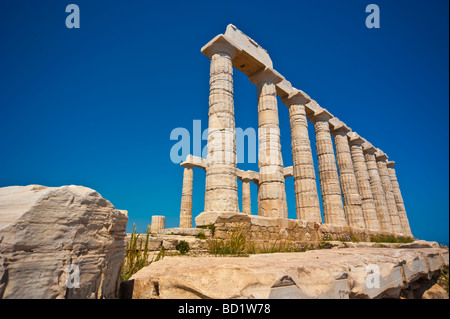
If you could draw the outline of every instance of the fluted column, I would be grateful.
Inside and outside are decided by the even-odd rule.
[[[192,228],[192,206],[193,184],[193,166],[186,164],[182,166],[184,166],[183,182],[181,203],[180,214],[180,228]]]
[[[287,218],[285,183],[283,171],[283,162],[281,152],[280,134],[278,113],[276,88],[275,84],[282,79],[273,69],[264,69],[248,78],[257,86],[258,104],[258,117],[259,127],[258,131],[259,147],[258,161],[259,171],[259,199],[258,214],[262,216]]]
[[[349,145],[348,140],[347,133],[351,131],[347,126],[336,118],[334,118],[329,121],[332,128],[332,133],[334,137],[336,152],[337,163],[340,181],[344,204],[344,210],[347,221],[350,226],[362,228],[366,228],[362,210],[362,204],[357,182]]]
[[[354,132],[349,132],[348,134],[350,147],[355,174],[358,185],[358,188],[362,203],[362,210],[366,226],[368,229],[377,231],[382,230],[378,218],[376,208],[370,183],[370,178],[363,151],[362,145],[364,141],[359,135]]]
[[[291,139],[293,163],[293,171],[297,219],[307,221],[322,222],[319,199],[317,190],[316,179],[312,154],[308,130],[308,126],[305,108],[305,104],[310,101],[309,97],[302,92],[297,90],[282,100],[284,104],[288,106],[289,110],[289,114],[291,131]]]
[[[376,154],[375,152],[377,166],[379,171],[383,188],[385,193],[387,204],[388,209],[391,221],[393,232],[397,234],[402,234],[403,232],[393,192],[392,186],[387,168],[387,162],[388,156],[380,150],[378,148]]]
[[[339,225],[347,225],[341,194],[341,191],[334,153],[333,144],[331,138],[329,124],[328,120],[334,117],[323,108],[312,115],[311,120],[314,124],[316,136],[316,145],[319,167],[319,174],[323,206],[324,218],[324,222],[328,224]]]
[[[210,73],[209,121],[207,147],[208,151],[207,156],[206,172],[205,211],[232,212],[239,212],[237,188],[236,163],[235,126],[233,91],[233,72],[232,59],[235,54],[235,48],[228,43],[219,41],[212,44],[205,52],[211,58]]]
[[[390,179],[392,186],[397,209],[404,235],[413,237],[410,226],[409,221],[407,217],[406,211],[400,189],[396,174],[395,168],[395,161],[387,161],[387,167],[389,174]]]
[[[166,229],[165,228],[165,216],[155,215],[152,216],[151,225],[151,233],[156,233],[160,230]]]
[[[376,161],[375,154],[376,149],[368,142],[363,142],[363,148],[367,167],[370,178],[370,183],[379,222],[380,222],[381,230],[387,232],[392,233],[393,230],[391,222],[385,194],[382,184]]]
[[[246,214],[251,215],[251,195],[250,184],[250,180],[244,178],[243,180],[242,178],[242,212]]]

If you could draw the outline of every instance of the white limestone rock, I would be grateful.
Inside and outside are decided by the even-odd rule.
[[[226,257],[167,257],[142,269],[132,276],[133,284],[133,299],[156,298],[183,298],[187,299],[208,298],[300,298],[334,298],[338,299],[355,298],[379,298],[385,296],[399,297],[401,289],[407,288],[410,283],[421,278],[427,277],[444,266],[448,267],[448,250],[436,248],[410,249],[376,248],[347,248],[310,251],[302,253],[285,253],[252,255],[248,258]],[[369,274],[368,265],[378,265],[380,274],[379,286],[370,288],[365,284]]]
[[[80,186],[47,187],[35,185],[0,188],[0,298],[116,298],[118,292],[120,277],[120,269],[126,250],[125,244],[126,226],[128,219],[126,211],[116,210],[111,203],[94,190]],[[67,285],[65,280],[76,277],[76,272],[69,273],[67,267],[75,264],[79,273],[79,287]]]

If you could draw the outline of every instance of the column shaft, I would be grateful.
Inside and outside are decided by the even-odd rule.
[[[347,225],[342,200],[338,174],[337,170],[333,145],[331,138],[329,125],[328,121],[329,117],[323,117],[319,115],[313,119],[316,136],[316,145],[319,167],[319,174],[322,198],[323,204],[324,222],[328,224],[339,225]]]
[[[413,237],[410,226],[409,221],[407,217],[406,211],[401,193],[394,166],[393,162],[388,162],[388,170],[393,190],[395,200],[400,220],[402,226],[403,232],[406,236],[410,236]]]
[[[166,229],[165,228],[165,216],[154,215],[152,216],[151,225],[151,233],[156,233],[160,230]]]
[[[233,76],[232,57],[235,53],[231,48],[224,45],[216,45],[211,57],[210,80],[209,117],[209,122],[207,148],[208,150],[206,172],[205,211],[218,211],[239,212],[237,188],[236,165],[235,126],[234,112],[233,89]]]
[[[309,136],[307,119],[304,104],[293,101],[289,105],[289,112],[291,132],[291,139],[293,163],[293,171],[296,206],[297,219],[308,221],[322,222],[319,199],[317,190],[316,179],[312,154]]]
[[[393,192],[392,186],[387,168],[387,164],[385,159],[380,159],[378,157],[376,161],[380,175],[382,185],[385,193],[387,205],[391,221],[393,232],[397,234],[402,234],[403,231],[398,213],[396,204]]]
[[[250,181],[246,180],[242,180],[242,212],[246,214],[251,215],[251,198]]]
[[[347,135],[347,131],[337,131],[334,136],[336,151],[336,155],[339,174],[344,203],[344,209],[348,224],[351,226],[362,228],[366,228],[362,211],[362,204],[357,182],[349,145]]]
[[[376,208],[370,183],[370,179],[368,169],[365,160],[361,143],[355,143],[351,145],[351,151],[358,187],[362,202],[362,210],[366,226],[368,229],[377,231],[381,230],[380,223],[378,219]]]
[[[370,178],[370,182],[371,188],[373,195],[378,218],[382,231],[391,233],[393,228],[391,222],[387,205],[386,196],[382,185],[380,176],[376,162],[375,155],[373,150],[369,150],[365,152],[365,158],[368,171]]]
[[[258,214],[262,216],[287,218],[286,196],[285,189],[285,181],[283,171],[283,162],[281,154],[281,148],[276,88],[274,83],[269,80],[263,79],[258,82],[258,114],[259,128],[258,132],[259,144],[259,149],[258,160],[260,177],[259,182],[259,201]]]
[[[182,195],[180,213],[180,228],[192,228],[192,206],[193,184],[193,167],[186,166],[184,167],[183,182]]]

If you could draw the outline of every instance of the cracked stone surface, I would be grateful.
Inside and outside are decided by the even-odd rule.
[[[126,211],[117,210],[111,203],[94,190],[80,186],[47,187],[39,185],[0,187],[0,298],[31,298],[35,299],[66,298],[117,298],[120,279],[120,269],[126,250],[125,244],[127,217]],[[70,289],[65,285],[70,273],[66,270],[69,265],[79,270],[79,288]]]
[[[253,255],[249,257],[167,257],[142,269],[133,276],[133,299],[156,298],[194,299],[203,298],[259,298],[263,299],[292,298],[331,298],[336,299],[359,298],[379,298],[384,296],[397,297],[401,290],[417,280],[428,276],[449,263],[448,249],[432,248],[403,249],[383,248],[347,248],[318,250],[299,253],[284,253]],[[379,287],[370,286],[374,265],[379,276]]]

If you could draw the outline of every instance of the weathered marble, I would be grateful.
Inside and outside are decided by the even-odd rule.
[[[233,71],[232,60],[237,50],[228,42],[221,37],[204,49],[204,53],[211,58],[210,73],[209,120],[207,148],[208,148],[206,174],[205,204],[204,211],[239,211],[238,201],[236,171],[236,152],[235,129],[233,87]]]
[[[178,257],[167,257],[142,269],[132,277],[133,283],[132,297],[136,299],[202,299],[206,298],[235,299],[318,299],[379,298],[387,297],[399,298],[401,291],[419,279],[433,274],[442,267],[448,267],[449,261],[448,250],[437,248],[412,249],[374,248],[319,249],[302,253],[285,253],[252,255],[248,258],[218,257],[198,257],[194,258]],[[379,281],[379,285],[371,285],[374,281],[374,270]]]
[[[128,218],[126,212],[115,209],[113,205],[94,190],[80,186],[47,187],[36,185],[16,186],[0,188],[0,298],[60,299],[85,298],[118,298],[121,265],[126,253],[125,238]]]
[[[316,147],[319,166],[319,174],[323,205],[324,222],[328,224],[341,225],[347,225],[341,194],[341,190],[333,146],[330,133],[329,121],[333,116],[327,111],[321,108],[313,114],[310,118],[314,125],[316,136]]]
[[[380,223],[378,219],[376,208],[370,183],[370,179],[368,170],[364,156],[362,144],[365,142],[357,133],[353,132],[348,133],[351,154],[354,168],[362,203],[362,211],[364,216],[365,224],[368,229],[377,231],[381,229]]]
[[[250,81],[257,86],[258,106],[258,128],[259,150],[258,156],[259,178],[259,191],[258,214],[263,216],[280,217],[287,217],[285,185],[283,170],[283,162],[281,154],[281,150],[280,135],[276,89],[275,85],[282,79],[276,71],[266,68],[249,77]]]
[[[380,150],[378,148],[376,154],[375,152],[376,160],[381,180],[382,185],[384,190],[392,227],[394,233],[402,234],[403,232],[402,226],[400,220],[394,196],[391,182],[387,168],[387,162],[388,156]]]
[[[184,167],[183,180],[182,193],[180,213],[180,228],[192,228],[192,207],[193,185],[193,168],[190,164],[185,164]]]
[[[293,93],[285,97],[282,101],[289,109],[289,113],[291,132],[291,139],[293,163],[294,189],[295,189],[296,209],[297,219],[308,221],[322,222],[322,220],[316,182],[316,178],[308,130],[308,126],[306,114],[305,105],[310,102],[310,98],[306,94],[296,89]]]
[[[246,214],[251,214],[251,197],[250,180],[246,179],[242,179],[242,212]]]
[[[151,219],[151,233],[156,233],[160,231],[161,230],[165,229],[165,216],[157,215],[153,215]]]
[[[362,210],[362,203],[358,188],[356,177],[347,136],[347,133],[351,131],[343,122],[336,118],[329,119],[329,122],[332,128],[331,131],[334,137],[336,152],[337,163],[344,204],[344,210],[348,225],[362,228],[366,227]]]
[[[376,149],[373,145],[366,141],[364,141],[363,145],[363,149],[366,163],[368,171],[370,178],[370,183],[376,209],[378,218],[382,231],[389,232],[391,233],[393,229],[391,222],[385,194],[381,181],[381,179],[376,161],[375,155]]]
[[[405,207],[396,174],[395,168],[395,163],[396,162],[392,161],[387,162],[387,167],[392,187],[397,209],[402,227],[403,233],[407,236],[413,237],[410,226],[407,216]]]

